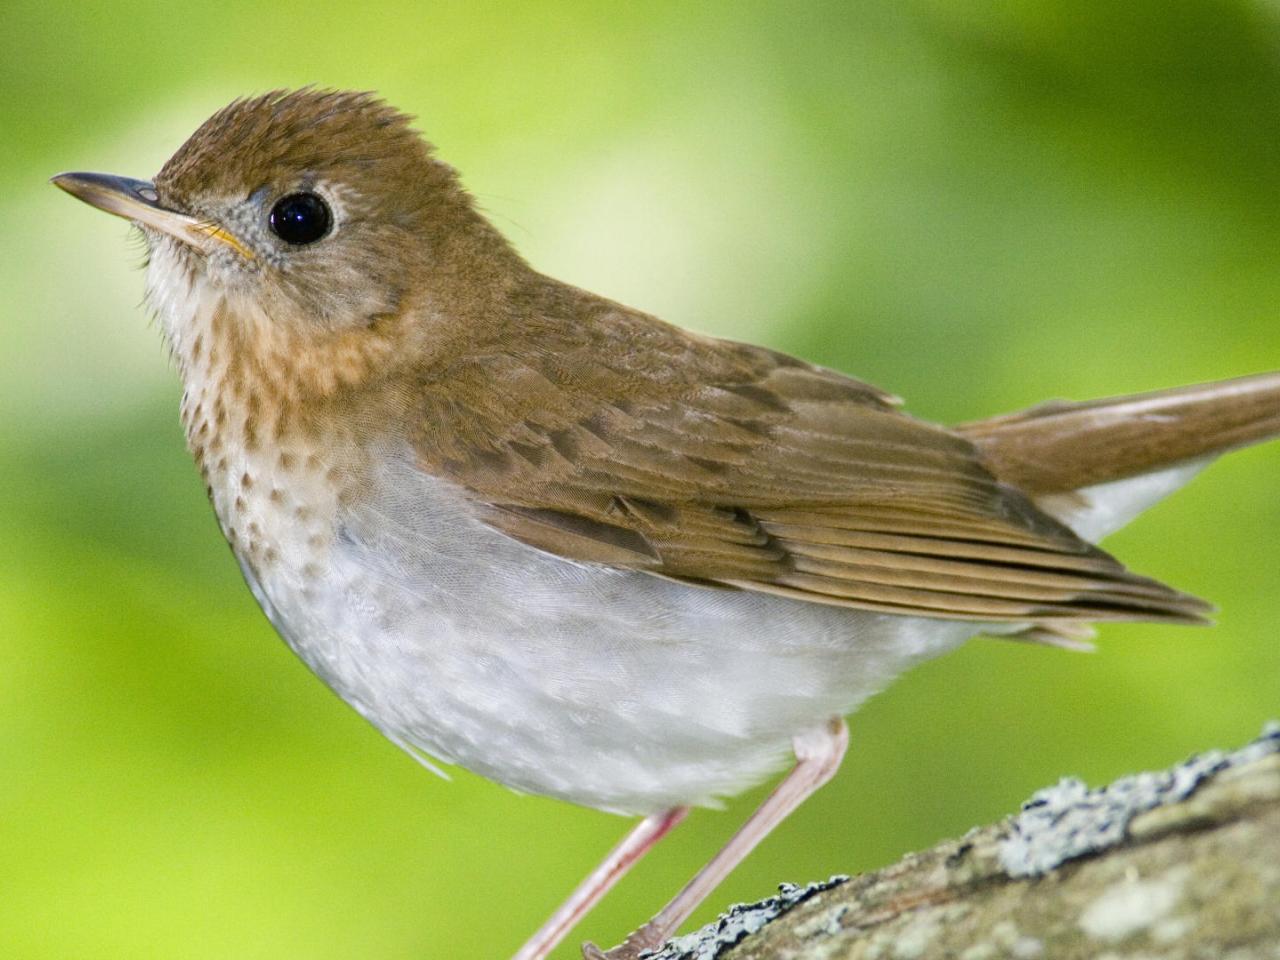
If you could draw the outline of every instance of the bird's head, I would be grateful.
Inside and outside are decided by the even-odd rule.
[[[368,93],[305,89],[234,101],[205,121],[164,166],[152,182],[94,173],[64,173],[52,179],[56,185],[98,208],[133,221],[141,229],[149,248],[148,295],[178,353],[194,335],[187,327],[191,318],[220,312],[230,334],[297,355],[331,346],[352,347],[366,333],[372,338],[432,316],[457,318],[519,259],[477,211],[452,170],[411,127],[409,118]]]

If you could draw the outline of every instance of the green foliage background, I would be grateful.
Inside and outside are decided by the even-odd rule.
[[[975,4],[951,0],[784,3],[405,2],[377,8],[334,2],[104,3],[8,0],[0,40],[0,953],[13,958],[501,958],[512,951],[627,826],[617,818],[511,793],[461,772],[450,785],[434,780],[323,689],[276,639],[241,583],[181,445],[174,378],[144,314],[126,226],[59,195],[44,180],[59,169],[98,169],[147,177],[211,111],[236,95],[311,82],[376,89],[411,113],[526,255],[546,271],[704,331],[761,341],[852,372],[906,396],[913,413],[945,421],[974,418],[1056,397],[1087,398],[1280,367],[1280,7],[1269,1]],[[912,673],[854,717],[852,750],[841,777],[771,838],[713,899],[716,904],[768,894],[772,884],[870,868],[1010,810],[1033,789],[1069,772],[1097,781],[1245,739],[1280,710],[1280,445],[1234,455],[1108,544],[1134,567],[1220,602],[1216,629],[1108,626],[1093,657],[983,640]],[[610,944],[651,912],[723,841],[761,795],[757,790],[720,813],[699,813],[630,877],[578,933]]]

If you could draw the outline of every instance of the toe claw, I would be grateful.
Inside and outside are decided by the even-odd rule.
[[[661,945],[662,941],[653,942],[653,936],[646,926],[634,932],[622,943],[605,952],[590,941],[582,943],[582,953],[584,960],[636,960],[654,951]]]

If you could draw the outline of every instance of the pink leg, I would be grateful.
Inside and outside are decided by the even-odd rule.
[[[731,839],[654,918],[630,935],[621,945],[605,953],[592,944],[584,944],[583,951],[584,960],[634,960],[642,951],[658,949],[712,891],[768,834],[816,790],[829,781],[838,769],[848,745],[848,731],[843,719],[835,718],[826,725],[796,737],[794,743],[797,763],[778,786]]]
[[[689,811],[687,807],[677,807],[645,818],[615,847],[601,864],[587,877],[555,913],[525,944],[512,960],[542,960],[647,851],[686,817]]]

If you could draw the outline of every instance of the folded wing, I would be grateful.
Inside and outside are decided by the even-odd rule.
[[[899,413],[891,397],[866,384],[761,348],[693,336],[640,314],[611,315],[607,335],[587,336],[551,326],[540,344],[509,345],[453,362],[422,388],[421,434],[416,446],[423,468],[464,488],[482,519],[521,542],[572,560],[630,568],[691,583],[776,593],[808,601],[894,613],[997,622],[1129,619],[1200,622],[1208,608],[1202,601],[1135,574],[1039,510],[1022,493],[996,480],[969,439]]]

